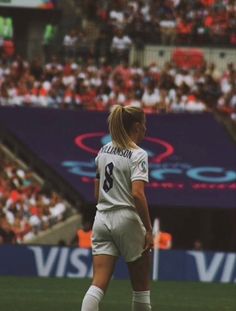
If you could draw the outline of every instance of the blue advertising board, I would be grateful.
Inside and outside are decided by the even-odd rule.
[[[150,181],[146,188],[147,197],[151,206],[192,207],[205,207],[236,208],[236,146],[223,126],[216,121],[212,114],[181,114],[147,115],[147,134],[142,144],[143,148],[149,153],[149,177]],[[88,203],[95,203],[93,191],[95,172],[95,166],[94,159],[100,147],[110,139],[106,122],[107,114],[102,112],[94,112],[48,109],[12,108],[0,107],[0,124],[26,145],[42,160],[61,176],[75,189],[81,194]]]
[[[56,277],[83,278],[92,276],[92,258],[91,251],[87,249],[63,247],[35,246],[19,246],[8,245],[0,247],[0,275],[23,276]],[[207,282],[236,283],[236,253],[188,251],[163,250],[159,252],[158,280],[167,281],[196,281]],[[128,272],[124,262],[121,258],[117,264],[114,276],[115,279],[128,279]]]

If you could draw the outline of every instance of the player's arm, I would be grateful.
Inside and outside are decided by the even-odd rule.
[[[146,230],[146,236],[145,249],[149,249],[153,247],[153,243],[152,228],[151,221],[149,213],[148,206],[145,194],[144,188],[145,186],[145,182],[141,180],[136,180],[132,182],[132,195],[134,199],[135,205],[135,206],[140,217]]]
[[[98,162],[99,152],[96,158],[95,158],[96,174],[95,181],[94,190],[94,194],[96,201],[97,202],[98,202],[99,196],[99,191],[100,177],[100,173],[98,167]]]
[[[100,177],[98,170],[96,173],[95,184],[94,193],[96,200],[97,203],[98,201],[99,195],[99,191]]]
[[[136,180],[132,182],[132,195],[134,199],[135,203],[135,206],[140,217],[143,223],[146,230],[147,231],[152,231],[152,227],[148,209],[148,206],[144,190],[145,182],[141,180]]]

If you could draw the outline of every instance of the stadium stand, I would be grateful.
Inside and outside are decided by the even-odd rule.
[[[235,138],[236,110],[236,69],[234,63],[228,63],[223,70],[214,63],[207,62],[201,49],[187,50],[192,46],[216,48],[221,47],[236,48],[236,6],[233,0],[199,0],[195,1],[177,0],[153,1],[133,0],[121,1],[101,0],[67,1],[73,4],[74,12],[79,14],[82,19],[77,25],[68,19],[68,25],[63,29],[52,21],[48,23],[42,36],[42,45],[44,49],[44,58],[35,57],[34,59],[18,55],[15,45],[11,20],[0,16],[0,106],[39,107],[62,109],[109,111],[114,104],[129,105],[143,107],[146,113],[179,113],[183,112],[198,113],[209,111],[220,116]],[[4,157],[1,168],[0,195],[2,218],[1,227],[8,232],[12,242],[22,243],[64,219],[65,209],[64,200],[55,193],[45,194],[40,184],[35,182],[30,171],[19,168]],[[131,49],[138,51],[141,59],[146,44],[151,44],[174,48],[169,61],[162,64],[151,62],[145,66],[142,61],[131,63]],[[176,47],[185,46],[185,50]],[[54,44],[59,39],[59,45]],[[37,202],[37,206],[31,203]]]
[[[146,45],[148,43],[168,44],[172,45],[177,44],[192,45],[193,43],[199,45],[216,45],[214,46],[225,45],[234,46],[236,29],[235,26],[235,2],[230,0],[220,1],[221,0],[209,1],[200,0],[194,1],[176,0],[154,1],[140,1],[136,0],[128,1],[95,1],[96,11],[96,16],[102,29],[106,29],[110,33],[116,28],[123,28],[128,35],[132,38],[136,38],[135,42],[139,44],[140,40],[139,34],[141,28],[143,34],[142,39]]]
[[[136,65],[129,65],[125,62],[113,67],[107,63],[99,67],[94,64],[94,59],[90,58],[86,65],[79,64],[72,58],[63,63],[54,56],[51,61],[45,64],[35,60],[30,63],[18,56],[11,63],[0,63],[0,105],[5,106],[46,107],[72,109],[100,110],[102,111],[109,110],[114,103],[141,106],[145,108],[147,112],[163,113],[172,112],[200,112],[217,109],[229,115],[234,121],[236,112],[235,91],[235,80],[236,72],[233,64],[229,64],[226,70],[222,72],[213,64],[206,64],[203,60],[201,54],[196,54],[196,61],[193,60],[193,64],[200,63],[194,69],[183,66],[179,62],[183,53],[180,52],[174,56],[175,60],[165,64],[164,68],[152,62],[147,68]]]
[[[19,244],[28,242],[35,238],[40,232],[50,230],[54,225],[60,223],[73,214],[73,210],[69,204],[59,195],[50,189],[46,189],[41,179],[37,176],[27,167],[21,162],[13,158],[12,157],[8,150],[1,145],[0,152],[0,160],[1,158],[0,170],[0,244],[5,243],[17,243]]]
[[[163,64],[157,63],[151,63],[147,66],[136,63],[131,64],[129,57],[131,45],[138,49],[143,49],[144,45],[151,43],[174,45],[193,45],[228,46],[232,45],[231,38],[235,30],[235,1],[225,0],[223,6],[222,1],[206,1],[202,0],[194,1],[177,0],[155,1],[119,1],[99,0],[91,2],[87,0],[82,2],[72,1],[76,13],[80,7],[80,14],[83,18],[83,22],[78,25],[72,25],[62,34],[53,22],[46,25],[42,40],[44,47],[48,37],[62,36],[61,48],[54,51],[60,53],[49,58],[48,47],[45,52],[45,63],[38,58],[28,60],[14,54],[13,46],[8,44],[13,37],[13,23],[10,17],[0,18],[0,34],[7,49],[3,48],[0,66],[0,105],[7,106],[30,106],[98,110],[104,111],[109,109],[115,102],[124,105],[132,105],[143,106],[147,112],[163,113],[172,112],[197,112],[218,110],[224,114],[228,114],[232,120],[236,120],[235,87],[235,66],[230,62],[225,70],[220,69],[213,63],[206,62],[203,52],[199,49],[191,50],[175,49],[169,61]]]

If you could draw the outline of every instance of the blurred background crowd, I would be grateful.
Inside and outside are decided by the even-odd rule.
[[[0,149],[0,244],[7,243],[19,243],[26,242],[33,239],[40,232],[48,229],[57,223],[65,219],[69,214],[67,213],[68,205],[58,194],[49,190],[38,180],[33,172],[15,161],[2,149]]]
[[[114,103],[143,107],[147,113],[190,112],[201,112],[217,109],[228,113],[232,119],[236,119],[236,72],[233,64],[229,64],[227,69],[222,73],[213,63],[205,64],[201,68],[191,69],[180,68],[171,62],[165,64],[162,68],[155,63],[151,63],[148,67],[141,67],[137,64],[128,65],[125,61],[115,66],[105,63],[100,66],[95,66],[94,59],[90,58],[87,63],[78,64],[74,58],[61,62],[54,56],[50,62],[44,64],[36,60],[30,62],[18,57],[10,63],[4,64],[3,59],[0,68],[0,87],[1,91],[0,100],[1,105],[8,106],[45,107],[72,109],[101,110],[109,110]]]
[[[142,107],[146,113],[179,113],[183,112],[196,113],[208,112],[220,114],[231,122],[236,123],[236,62],[227,62],[224,58],[228,50],[235,54],[236,42],[236,1],[231,0],[78,0],[63,1],[61,10],[44,18],[37,16],[43,26],[35,31],[35,39],[25,38],[28,48],[27,52],[23,41],[24,25],[21,18],[22,29],[18,28],[16,15],[7,9],[0,9],[0,106],[9,107],[39,107],[78,110],[109,111],[114,104]],[[27,242],[39,233],[50,228],[67,217],[69,207],[67,202],[52,189],[45,188],[29,168],[24,168],[0,148],[0,243],[18,243]],[[213,61],[207,61],[204,52],[197,50],[189,57],[176,49],[181,46],[187,49],[194,46],[213,49],[221,48],[223,66]],[[144,61],[144,50],[147,45],[162,47],[173,49],[171,56],[167,61]],[[37,53],[38,46],[42,49],[41,53]]]
[[[175,46],[180,45],[195,45],[227,46],[233,48],[236,34],[236,6],[235,1],[207,1],[203,0],[193,1],[176,0],[154,1],[116,1],[102,0],[92,1],[86,0],[81,4],[86,23],[68,27],[59,35],[58,26],[50,23],[46,25],[42,40],[44,54],[41,58],[35,57],[28,59],[19,55],[14,47],[13,26],[10,18],[5,18],[0,24],[0,34],[3,39],[0,67],[0,105],[8,106],[53,107],[95,110],[109,110],[114,103],[139,106],[143,107],[146,112],[166,113],[171,112],[196,112],[218,110],[228,114],[234,121],[236,117],[236,83],[235,63],[229,62],[223,69],[213,62],[206,62],[204,54],[198,55],[198,61],[188,64],[189,60],[185,61],[186,55],[174,53],[167,62],[153,62],[146,65],[139,59],[130,59],[131,49],[142,50],[147,43]],[[60,47],[54,43],[60,38]],[[12,40],[13,46],[9,45]]]

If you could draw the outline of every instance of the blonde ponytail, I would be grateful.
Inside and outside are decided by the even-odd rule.
[[[112,139],[112,140],[119,148],[124,149],[137,148],[136,144],[132,141],[129,135],[129,133],[131,129],[134,122],[142,122],[144,119],[144,115],[143,111],[139,108],[133,107],[123,107],[119,105],[115,105],[112,110],[108,118],[109,131],[111,135]]]

